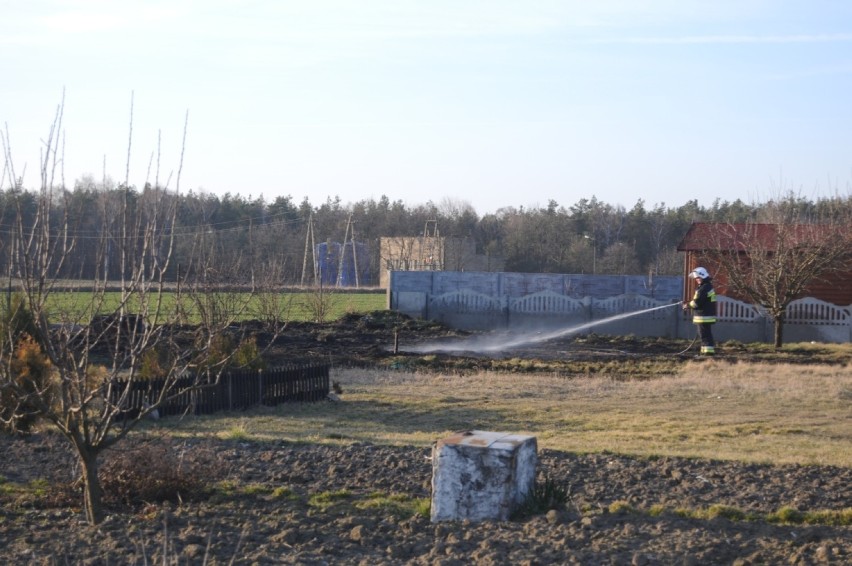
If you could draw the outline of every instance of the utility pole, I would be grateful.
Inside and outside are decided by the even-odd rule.
[[[347,244],[351,243],[353,258],[353,268],[355,272],[355,282],[356,288],[360,286],[358,270],[357,269],[357,256],[355,247],[354,232],[354,227],[351,212],[348,218],[342,247],[340,255],[336,286],[340,288],[343,275],[344,261],[346,253]]]
[[[305,248],[303,260],[303,266],[301,278],[301,286],[305,286],[306,271],[307,267],[308,251],[310,248],[313,265],[313,283],[315,287],[317,283],[317,270],[316,251],[313,224],[313,216],[311,212],[309,216],[306,234]]]
[[[435,270],[435,252],[439,235],[436,218],[433,220],[427,220],[424,227],[423,238],[420,248],[420,257],[418,269],[422,269],[428,260],[429,270]],[[427,252],[426,261],[424,261],[424,253]],[[432,226],[432,231],[430,235],[430,223]],[[424,249],[428,242],[428,250]]]
[[[353,262],[353,267],[355,278],[355,284],[356,288],[360,288],[360,278],[358,266],[357,255],[357,250],[354,232],[354,221],[351,227],[351,239]],[[351,214],[350,216],[350,223],[351,221]]]

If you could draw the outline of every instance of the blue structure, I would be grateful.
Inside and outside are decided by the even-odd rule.
[[[350,287],[370,285],[370,263],[369,248],[367,244],[362,242],[349,241],[344,245],[338,242],[324,242],[317,245],[315,250],[317,267],[321,284],[325,286]],[[356,275],[356,262],[357,264],[357,278]]]

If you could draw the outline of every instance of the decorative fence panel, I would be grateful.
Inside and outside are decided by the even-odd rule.
[[[481,293],[466,291],[455,291],[433,297],[429,308],[452,310],[457,313],[466,313],[499,312],[501,304],[500,299]]]
[[[848,326],[852,317],[849,306],[845,308],[813,298],[805,298],[791,302],[788,306],[785,316],[785,321],[789,324],[816,324],[838,326]]]
[[[762,314],[754,305],[724,296],[720,295],[717,298],[717,320],[720,322],[728,322],[751,323],[762,322]]]
[[[790,303],[785,312],[785,340],[792,341],[845,342],[852,341],[852,305],[845,307],[839,306],[813,298],[803,298]]]
[[[606,299],[596,300],[592,301],[592,318],[597,319],[627,313],[642,311],[650,311],[645,312],[641,315],[644,319],[663,320],[667,320],[671,318],[670,313],[658,307],[666,307],[674,304],[670,301],[660,301],[644,296],[632,294],[611,297]]]
[[[258,405],[272,406],[288,402],[311,402],[326,399],[330,390],[328,364],[305,364],[279,367],[267,370],[236,370],[223,373],[217,382],[204,383],[192,376],[185,376],[168,382],[164,379],[135,379],[130,381],[119,379],[113,381],[109,400],[110,404],[119,405],[122,392],[129,388],[127,397],[121,405],[124,412],[132,413],[159,398],[164,388],[176,393],[158,407],[160,416],[166,416],[186,413],[199,414],[210,414],[221,411],[243,409]]]
[[[530,314],[563,315],[585,311],[585,306],[584,301],[550,291],[542,291],[517,298],[509,300],[509,312],[530,315]]]

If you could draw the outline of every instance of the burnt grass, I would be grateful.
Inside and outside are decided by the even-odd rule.
[[[431,495],[430,449],[419,447],[391,447],[364,443],[336,446],[212,438],[174,439],[156,425],[104,455],[101,469],[109,515],[97,528],[86,525],[79,507],[79,471],[65,442],[49,431],[23,436],[0,436],[0,562],[11,564],[550,564],[740,564],[849,564],[852,560],[852,469],[823,466],[774,465],[664,457],[636,458],[612,453],[582,454],[539,449],[539,481],[558,485],[566,502],[503,521],[430,523],[426,504]],[[413,353],[414,346],[481,338],[481,334],[454,330],[437,324],[378,311],[325,324],[291,323],[274,342],[259,334],[268,365],[322,360],[338,367],[377,367],[466,373],[485,370],[593,375],[619,372],[628,379],[675,371],[698,351],[689,341],[582,334],[490,354],[473,351]],[[775,351],[770,346],[720,343],[721,359],[811,364],[849,364],[850,360],[828,349],[801,347]]]
[[[517,335],[501,330],[482,332],[456,330],[436,322],[415,319],[390,311],[378,311],[373,313],[347,315],[337,321],[325,324],[309,323],[289,323],[283,333],[269,346],[269,336],[258,332],[258,344],[268,348],[266,355],[269,364],[305,361],[324,361],[339,367],[374,367],[396,369],[445,371],[459,373],[484,371],[537,372],[572,375],[612,373],[642,377],[677,371],[684,362],[694,360],[701,344],[696,340],[680,340],[661,337],[646,337],[599,335],[593,332],[567,334],[563,337],[539,341],[535,332],[523,333],[527,341],[517,346],[497,351],[477,351],[475,345],[489,340],[506,341]],[[852,361],[852,350],[835,351],[801,345],[786,346],[779,350],[768,344],[747,344],[730,341],[719,343],[717,359],[734,362],[849,365]],[[417,353],[416,348],[426,344],[434,347],[430,353]],[[470,350],[461,350],[457,345],[471,343]],[[457,347],[452,351],[440,349],[442,344]],[[552,332],[538,332],[544,337]]]

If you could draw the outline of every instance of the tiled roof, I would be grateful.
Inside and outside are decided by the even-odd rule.
[[[753,223],[715,223],[697,222],[692,225],[677,247],[677,251],[728,250],[746,251],[748,249],[758,249],[769,251],[776,249],[779,236],[785,236],[779,233],[777,224]],[[792,226],[792,239],[784,238],[785,245],[805,245],[823,240],[835,231],[836,227],[812,224],[798,224]]]

